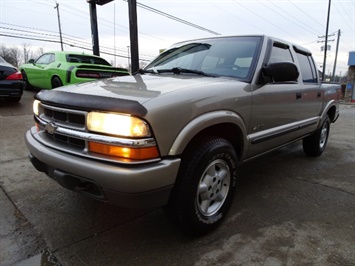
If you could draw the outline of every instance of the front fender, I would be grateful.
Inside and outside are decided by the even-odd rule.
[[[197,117],[191,121],[183,128],[174,141],[169,151],[169,156],[175,156],[183,153],[184,150],[190,141],[199,133],[204,130],[217,125],[227,123],[235,125],[239,128],[243,136],[244,140],[244,151],[246,151],[247,140],[246,139],[246,127],[244,122],[242,118],[237,114],[233,112],[226,110],[222,110],[204,114]]]

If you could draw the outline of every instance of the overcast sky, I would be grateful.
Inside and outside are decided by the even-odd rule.
[[[287,40],[306,47],[312,51],[319,69],[323,62],[322,41],[325,34],[329,0],[231,0],[227,1],[219,0],[210,1],[206,0],[162,0],[158,1],[150,0],[140,0],[139,3],[192,23],[210,31],[205,31],[189,26],[137,6],[140,59],[150,60],[159,53],[159,49],[166,48],[175,42],[195,38],[216,36],[211,31],[223,35],[258,34],[264,34]],[[17,46],[21,48],[24,43],[30,44],[32,51],[42,47],[44,51],[55,50],[60,50],[58,27],[57,11],[54,7],[58,2],[59,6],[61,26],[64,42],[72,45],[91,49],[91,33],[89,9],[89,4],[84,0],[20,0],[0,0],[0,34],[21,37],[51,40],[52,42],[37,41],[12,37],[0,36],[0,43],[8,47]],[[112,62],[126,67],[129,44],[128,9],[127,1],[122,0],[115,0],[103,6],[97,6],[99,37],[101,56]],[[338,31],[341,30],[337,67],[337,74],[346,72],[349,52],[355,50],[355,0],[331,0],[329,35],[335,35],[329,37],[331,49],[328,53],[326,68],[328,73],[333,71]],[[64,44],[64,50],[84,51],[84,49]],[[104,52],[112,53],[116,50],[117,57],[105,55]],[[84,52],[90,53],[90,49]]]

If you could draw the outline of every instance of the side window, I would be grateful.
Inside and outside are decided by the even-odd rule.
[[[278,45],[276,42],[272,48],[272,49],[269,61],[269,63],[284,62],[292,62],[294,61],[292,57],[291,53],[288,46],[284,45]]]
[[[304,83],[317,83],[317,76],[315,71],[316,71],[312,57],[309,55],[297,52],[296,51],[297,58],[299,62],[300,70],[302,75],[302,79]]]
[[[48,63],[56,62],[55,61],[55,54],[52,53]]]
[[[38,64],[48,64],[54,61],[54,54],[50,54],[52,53],[48,54],[44,54],[37,59],[36,62]]]

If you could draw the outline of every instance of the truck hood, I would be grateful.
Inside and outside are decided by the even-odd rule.
[[[212,84],[221,83],[237,83],[242,83],[235,80],[223,77],[208,77],[192,75],[182,75],[166,74],[154,75],[149,74],[145,75],[123,76],[110,79],[103,79],[91,82],[70,85],[62,87],[49,91],[42,91],[36,95],[36,99],[59,106],[64,106],[76,109],[97,110],[103,110],[127,112],[139,115],[146,115],[146,111],[144,105],[148,102],[181,90],[198,90]]]
[[[57,89],[57,90],[84,95],[100,96],[105,97],[117,98],[137,101],[143,104],[150,99],[158,97],[164,94],[183,89],[187,89],[196,87],[200,87],[210,83],[221,82],[221,78],[202,77],[196,77],[196,75],[151,75],[139,75],[118,77],[111,79],[104,79],[93,82],[78,84],[72,86],[68,86]]]

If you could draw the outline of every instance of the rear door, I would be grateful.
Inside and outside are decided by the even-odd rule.
[[[324,96],[324,92],[321,87],[314,61],[310,53],[301,49],[301,48],[294,47],[294,49],[298,63],[301,77],[300,82],[300,101],[302,105],[298,111],[301,122],[304,121],[303,124],[297,132],[297,136],[299,137],[312,131],[316,128],[317,124],[316,123],[321,112],[323,103]],[[305,122],[309,121],[309,123]]]

